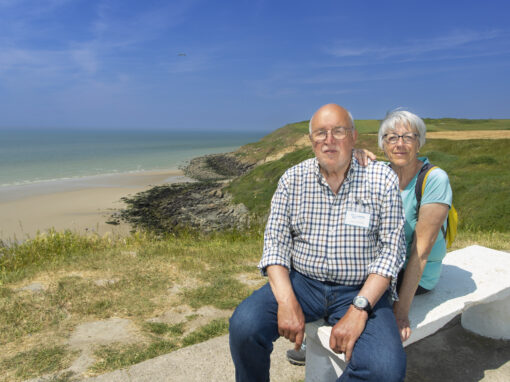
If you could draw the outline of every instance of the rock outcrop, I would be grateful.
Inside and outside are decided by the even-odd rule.
[[[249,210],[242,204],[234,204],[231,195],[223,190],[226,181],[247,171],[252,165],[241,163],[231,154],[214,154],[193,159],[183,170],[187,176],[198,180],[197,182],[179,183],[157,186],[131,197],[122,198],[128,207],[112,215],[112,222],[123,220],[136,227],[159,233],[167,233],[190,228],[205,232],[227,229],[243,229],[249,225]]]
[[[243,174],[253,167],[253,164],[245,163],[238,160],[233,153],[228,153],[226,154],[214,154],[198,157],[193,159],[184,167],[182,169],[187,176],[200,181],[209,181],[224,180],[239,176]]]

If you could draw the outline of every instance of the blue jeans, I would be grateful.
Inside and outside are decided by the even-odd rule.
[[[277,312],[278,306],[270,287],[267,283],[241,303],[235,311],[230,320],[230,348],[236,371],[236,381],[240,382],[255,381],[260,382],[269,381],[270,355],[273,349],[273,343],[278,337]],[[365,329],[355,345],[351,359],[338,381],[403,381],[405,377],[406,359],[393,312],[386,292],[375,306],[373,313],[367,322]],[[353,299],[359,292],[361,286],[345,286],[317,281],[292,270],[290,277],[294,291],[303,311],[307,323],[323,317],[329,324],[334,325],[347,311]]]

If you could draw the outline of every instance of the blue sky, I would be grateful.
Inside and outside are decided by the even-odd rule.
[[[396,107],[405,107],[423,117],[510,118],[510,3],[506,0],[352,1],[204,0],[144,1],[130,0],[0,0],[0,127],[161,128],[191,130],[214,129],[273,130],[289,122],[305,120],[322,104],[333,102],[346,106],[357,119],[382,118],[387,111]]]

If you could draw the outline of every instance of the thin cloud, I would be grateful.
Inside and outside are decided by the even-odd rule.
[[[246,84],[251,87],[256,94],[261,97],[272,98],[276,98],[292,94],[297,94],[304,91],[308,94],[313,95],[320,95],[351,94],[362,91],[360,87],[372,86],[375,83],[389,81],[400,81],[418,78],[428,76],[435,74],[454,72],[467,69],[466,65],[458,64],[460,65],[438,66],[433,66],[429,67],[425,70],[421,67],[410,67],[404,68],[379,70],[375,71],[368,68],[360,69],[359,67],[348,70],[336,71],[334,70],[315,75],[308,75],[309,71],[302,66],[297,70],[288,69],[275,71],[266,78],[255,81],[250,81]],[[478,66],[470,64],[471,69]]]
[[[115,7],[111,4],[102,3],[97,7],[96,18],[92,23],[92,30],[94,34],[94,39],[109,47],[113,46],[118,47],[137,45],[149,40],[157,38],[163,33],[184,23],[188,20],[191,11],[196,5],[197,1],[173,1],[158,7],[154,7],[131,15],[125,15],[119,16],[118,8],[123,7],[122,2]]]
[[[47,14],[59,7],[67,4],[75,0],[46,0],[29,7],[25,4],[7,0],[0,0],[0,7],[7,11],[6,23],[0,26],[3,36],[0,40],[0,76],[8,71],[17,73],[21,79],[27,71],[43,73],[60,74],[63,78],[69,74],[81,73],[88,76],[92,76],[100,72],[104,65],[104,59],[121,59],[144,45],[148,41],[156,39],[178,25],[186,21],[189,13],[197,1],[177,1],[130,14],[120,16],[118,11],[123,3],[117,1],[99,2],[96,6],[95,18],[84,19],[84,32],[80,41],[62,39],[62,30],[52,29],[43,31],[34,22],[43,12]],[[44,48],[33,48],[32,37],[42,35],[50,41],[56,35],[55,41],[60,42]],[[20,14],[21,10],[28,8],[31,12]],[[195,66],[203,64],[195,63]]]
[[[454,49],[461,49],[473,44],[495,39],[501,36],[500,32],[495,30],[483,32],[473,31],[463,31],[457,30],[447,35],[429,39],[419,39],[411,40],[400,45],[388,47],[388,46],[381,47],[367,46],[350,46],[354,43],[340,44],[333,48],[325,48],[326,53],[339,58],[356,57],[397,58],[395,57],[414,57],[419,56],[433,52],[448,51]]]

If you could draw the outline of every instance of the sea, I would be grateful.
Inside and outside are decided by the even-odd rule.
[[[0,129],[0,191],[15,190],[24,185],[72,180],[109,174],[117,174],[156,170],[176,170],[195,157],[208,154],[230,152],[245,144],[257,141],[268,132],[258,131],[234,131],[230,132],[158,130],[117,130],[55,129]]]

